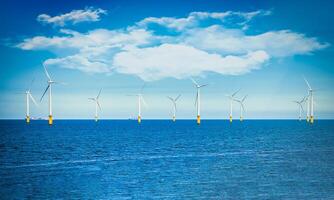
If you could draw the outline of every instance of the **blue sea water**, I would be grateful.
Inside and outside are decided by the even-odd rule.
[[[27,126],[23,120],[0,120],[0,199],[7,199],[334,199],[334,121],[321,120],[312,125],[294,120],[251,120],[242,122],[236,121],[231,124],[227,121],[211,120],[203,120],[201,125],[197,126],[194,120],[180,120],[175,123],[165,120],[145,120],[139,125],[133,120],[102,120],[97,123],[89,120],[57,120],[51,128],[46,121],[33,121]]]

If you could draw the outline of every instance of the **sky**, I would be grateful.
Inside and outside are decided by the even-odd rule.
[[[87,98],[95,97],[102,87],[100,99],[101,106],[100,117],[108,119],[124,119],[137,117],[137,99],[131,94],[138,94],[144,84],[143,93],[147,106],[143,108],[142,118],[155,119],[166,119],[172,116],[172,103],[165,97],[182,95],[177,103],[177,118],[196,118],[195,98],[196,90],[190,78],[192,77],[200,84],[209,84],[201,89],[201,118],[206,119],[227,119],[229,115],[229,102],[228,95],[240,89],[235,98],[241,99],[246,96],[244,117],[252,119],[283,119],[298,118],[298,105],[292,101],[301,100],[307,93],[307,86],[303,79],[303,75],[315,90],[315,119],[334,118],[334,93],[332,88],[334,84],[333,51],[334,38],[333,15],[334,3],[327,1],[316,2],[312,1],[236,1],[212,0],[203,2],[199,0],[169,1],[53,1],[41,0],[27,1],[3,0],[0,7],[0,93],[0,118],[24,118],[26,106],[25,91],[29,89],[39,105],[31,105],[31,118],[48,117],[47,98],[40,100],[47,85],[47,78],[44,72],[43,65],[47,68],[53,80],[67,84],[55,84],[53,88],[53,118],[89,119],[94,116],[95,104]],[[240,106],[234,102],[233,117],[239,118]]]

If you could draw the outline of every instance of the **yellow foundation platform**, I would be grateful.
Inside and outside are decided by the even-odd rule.
[[[312,115],[310,118],[310,123],[313,124],[314,122],[314,117]]]
[[[30,117],[28,116],[26,116],[26,123],[30,123]]]
[[[48,124],[51,125],[53,124],[53,120],[52,115],[49,115]]]
[[[142,117],[138,116],[138,121],[139,125],[141,122],[141,118]]]
[[[229,116],[229,120],[231,124],[232,122],[232,116]]]
[[[173,116],[172,121],[175,122],[176,120],[175,116],[174,118]]]
[[[199,114],[197,117],[197,124],[199,125],[201,121]]]

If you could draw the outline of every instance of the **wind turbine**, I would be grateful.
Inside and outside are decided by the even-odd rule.
[[[49,91],[49,112],[48,121],[49,125],[52,125],[53,124],[52,107],[52,84],[59,84],[60,82],[53,81],[50,76],[45,66],[43,65],[45,73],[48,79],[47,84],[47,86],[41,98],[40,97],[40,102],[41,102],[43,98],[47,91]]]
[[[34,81],[34,79],[33,79],[28,90],[25,92],[26,96],[26,123],[30,123],[30,99],[31,99],[33,103],[37,106],[38,106],[36,102],[31,93],[31,87]]]
[[[305,82],[307,85],[308,89],[307,106],[307,122],[310,122],[312,125],[314,122],[314,109],[313,111],[314,105],[314,99],[313,94],[314,90],[311,87],[309,83],[306,79],[307,78],[303,77]]]
[[[141,115],[141,106],[142,102],[146,107],[147,105],[145,101],[142,93],[145,86],[145,83],[141,88],[140,92],[139,94],[129,95],[127,96],[137,96],[138,98],[138,121],[139,125],[141,122],[141,118],[142,120]]]
[[[235,101],[234,97],[240,90],[241,89],[238,90],[231,95],[227,95],[227,96],[230,100],[230,112],[229,119],[230,123],[232,123],[232,119],[233,107],[233,101]]]
[[[241,99],[233,99],[236,101],[240,104],[240,121],[243,121],[243,112],[245,111],[243,102],[244,102],[247,97],[247,95],[246,95],[242,98],[244,99],[239,100]]]
[[[171,100],[173,104],[173,118],[172,119],[174,123],[176,120],[176,110],[177,112],[176,102],[179,98],[181,95],[180,94],[175,98],[174,98],[167,96],[167,98]]]
[[[298,101],[293,101],[293,102],[298,104],[299,106],[299,121],[301,121],[301,115],[303,111],[304,113],[304,110],[302,104],[303,103],[304,103],[306,99],[307,101],[307,97],[304,97],[302,100]]]
[[[98,119],[98,107],[101,111],[101,105],[100,107],[99,99],[102,89],[103,88],[101,88],[98,94],[95,98],[87,98],[95,102],[95,120],[97,123]]]
[[[195,104],[197,107],[197,123],[199,126],[200,122],[200,88],[207,86],[208,84],[199,85],[192,77],[191,79],[192,81],[197,90]]]

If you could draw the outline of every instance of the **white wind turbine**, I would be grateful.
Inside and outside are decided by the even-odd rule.
[[[98,119],[98,107],[101,111],[101,105],[100,107],[99,99],[102,89],[103,88],[101,88],[98,94],[95,98],[87,98],[95,102],[95,120],[97,123]]]
[[[40,100],[40,102],[41,102],[44,96],[49,89],[49,112],[48,121],[49,125],[52,125],[53,124],[52,107],[52,84],[65,84],[63,83],[57,82],[52,80],[45,66],[43,65],[45,73],[48,79],[47,84],[48,84]]]
[[[307,97],[304,97],[302,100],[298,101],[293,101],[293,102],[298,104],[299,106],[299,121],[301,121],[301,115],[303,111],[304,113],[304,110],[302,105],[306,100],[307,102]]]
[[[129,95],[127,96],[136,96],[138,99],[138,122],[140,125],[142,117],[141,116],[141,106],[142,102],[146,107],[147,105],[147,103],[145,101],[142,93],[145,86],[145,83],[141,88],[140,92],[139,94]]]
[[[192,77],[191,79],[192,81],[197,90],[195,104],[197,107],[197,123],[199,126],[200,122],[200,88],[207,86],[208,84],[199,85]]]
[[[240,104],[240,121],[243,121],[243,112],[245,111],[244,106],[244,104],[243,104],[245,100],[247,97],[247,95],[246,95],[242,98],[244,99],[239,100],[241,99],[233,99],[236,101]]]
[[[307,122],[310,122],[312,124],[314,121],[314,99],[313,94],[314,90],[311,87],[309,83],[306,79],[307,78],[303,77],[305,82],[306,82],[308,89],[307,106]]]
[[[25,92],[26,96],[26,122],[29,123],[30,123],[30,99],[31,99],[33,103],[37,106],[38,106],[36,102],[31,93],[31,87],[34,81],[34,79],[33,79],[28,90]]]
[[[233,101],[235,101],[234,96],[235,98],[235,96],[240,90],[241,89],[238,90],[231,95],[226,95],[230,100],[230,110],[229,121],[232,122],[232,118],[233,108]]]
[[[171,100],[173,104],[173,117],[172,119],[175,123],[176,119],[176,110],[177,112],[176,102],[179,98],[181,95],[180,94],[175,98],[174,98],[167,96],[167,98]]]

